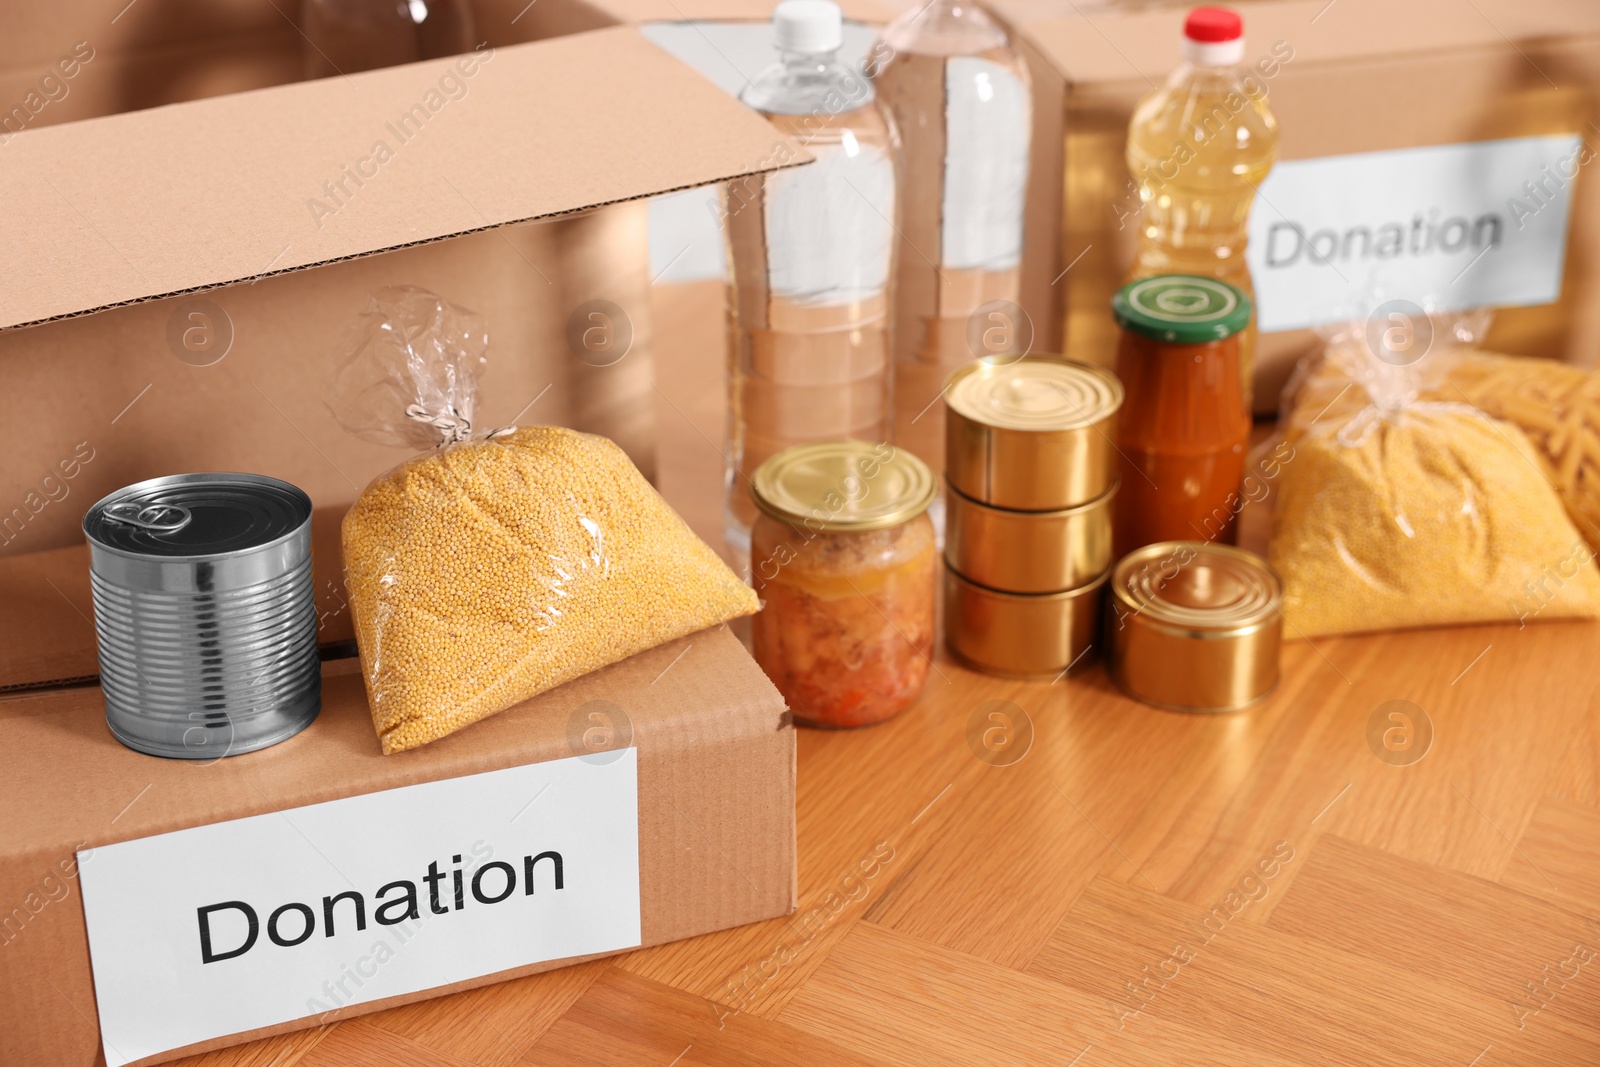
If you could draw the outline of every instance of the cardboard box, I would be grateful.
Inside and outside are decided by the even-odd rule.
[[[188,1053],[561,965],[785,913],[794,907],[794,738],[781,699],[729,632],[706,631],[593,674],[411,754],[380,756],[353,652],[340,578],[338,518],[370,478],[408,455],[348,436],[321,400],[343,337],[373,287],[419,284],[485,315],[492,338],[480,423],[610,421],[620,437],[654,404],[649,374],[573,351],[567,340],[570,315],[590,299],[614,300],[632,326],[633,356],[648,348],[648,289],[642,197],[760,172],[782,140],[773,129],[627,27],[525,44],[514,5],[478,4],[494,51],[294,85],[300,39],[272,6],[228,0],[185,22],[98,0],[71,0],[51,11],[6,11],[0,29],[15,49],[0,86],[26,86],[54,63],[50,34],[93,24],[97,57],[79,65],[70,88],[0,143],[0,186],[9,198],[0,245],[8,286],[0,301],[0,386],[27,418],[0,462],[0,689],[0,748],[6,755],[0,860],[0,1063],[98,1063],[100,1009],[124,1024],[172,1010],[223,1030],[183,1038]],[[566,920],[524,925],[431,971],[441,946],[408,941],[405,958],[362,986],[366,944],[311,974],[289,965],[290,988],[311,977],[301,1009],[241,1025],[192,999],[129,1001],[140,982],[117,979],[118,934],[95,940],[108,984],[95,996],[82,894],[93,890],[96,850],[112,885],[158,874],[143,852],[303,825],[444,790],[488,790],[495,775],[556,775],[598,745],[635,792],[607,794],[610,814],[637,818],[564,849],[608,844],[626,885],[630,835],[636,836],[637,917],[611,922],[592,952],[548,937],[514,964],[494,954],[532,931],[588,935],[572,865],[564,888],[540,890]],[[158,761],[122,748],[108,735],[98,688],[80,517],[99,495],[145,477],[206,468],[263,471],[303,486],[311,495],[325,704],[316,724],[278,747],[215,762]],[[283,948],[270,904],[324,893],[273,879],[274,848],[256,848],[224,863],[203,850],[180,867],[204,878],[244,877],[238,898],[263,907],[250,961]],[[329,838],[378,864],[416,845],[418,829],[370,818]],[[581,829],[586,808],[550,798],[507,821],[530,827],[563,815]],[[182,938],[158,938],[153,950],[195,949],[197,901],[187,900]],[[429,818],[472,820],[477,804],[412,802]],[[472,850],[463,873],[479,903],[477,876],[494,862]],[[208,997],[227,985],[217,958],[200,975]],[[174,1057],[140,1037],[141,1063]],[[114,916],[121,888],[89,916]],[[221,57],[215,77],[199,75],[205,57]],[[166,873],[178,892],[192,886],[177,868]]]
[[[1263,81],[1281,126],[1280,157],[1283,162],[1320,160],[1362,153],[1553,135],[1584,139],[1590,150],[1600,146],[1595,124],[1600,86],[1600,8],[1583,0],[1558,0],[1536,4],[1483,0],[1467,13],[1441,0],[1397,4],[1374,0],[1265,0],[1244,4],[1247,63],[1270,56],[1279,41],[1293,50]],[[1178,64],[1185,7],[1076,9],[1038,0],[994,0],[992,7],[1012,28],[1029,61],[1036,94],[1034,156],[1024,268],[1024,301],[1045,344],[1081,359],[1110,363],[1115,339],[1108,303],[1132,258],[1137,203],[1124,161],[1127,125],[1134,105]],[[1564,277],[1558,300],[1500,310],[1488,344],[1497,349],[1593,364],[1600,350],[1600,276],[1592,252],[1600,243],[1600,183],[1580,172],[1562,195],[1571,199],[1565,246],[1555,252]],[[1258,357],[1257,410],[1274,410],[1283,379],[1295,360],[1316,344],[1310,329],[1263,333]],[[1487,174],[1468,157],[1451,164],[1450,184],[1471,189],[1482,212],[1499,210],[1508,236],[1517,225],[1508,198],[1528,199],[1519,177],[1502,188],[1474,187]],[[1350,223],[1281,205],[1284,217],[1258,199],[1254,225],[1292,219],[1312,232],[1328,224],[1346,233]],[[1362,286],[1366,273],[1359,263],[1346,280],[1327,272],[1328,289]],[[1263,292],[1263,312],[1271,314],[1271,294]],[[1483,263],[1465,277],[1475,282]]]
[[[215,763],[156,759],[125,749],[108,734],[98,690],[79,687],[0,701],[0,751],[6,754],[0,801],[8,816],[0,830],[0,1064],[93,1065],[100,1048],[81,889],[105,845],[271,812],[309,829],[310,816],[293,810],[305,805],[562,759],[591,752],[582,735],[594,726],[586,709],[607,708],[608,750],[631,744],[637,751],[639,937],[646,946],[786,913],[795,907],[794,735],[780,697],[729,631],[718,629],[691,636],[577,680],[415,752],[387,758],[379,753],[354,660],[326,666],[322,715],[305,732],[275,747]],[[369,911],[370,932],[341,947],[338,962],[294,971],[296,1004],[314,1002],[301,1018],[195,1044],[181,1051],[196,1052],[560,966],[574,959],[540,962],[359,1003],[373,988],[372,947],[402,927],[379,928]],[[408,827],[379,819],[361,837],[316,840],[335,868],[349,870],[358,889],[371,891],[347,857],[362,845],[402,847]],[[171,871],[172,899],[190,940],[180,948],[197,956],[195,909],[184,886],[218,874],[201,864],[188,876]],[[266,905],[296,898],[288,876],[282,886],[242,878],[231,898]],[[459,852],[481,839],[492,843],[514,812],[485,811]],[[157,995],[149,1009],[204,1020],[215,1007]],[[288,958],[294,950],[269,945],[264,936],[248,956],[199,968],[202,975],[221,972],[224,962],[271,962],[268,950]],[[561,807],[559,791],[539,803],[579,821],[584,812]],[[330,894],[350,887],[334,872],[319,880]],[[570,854],[563,893],[581,888]]]
[[[0,390],[29,399],[28,433],[17,435],[0,468],[0,556],[77,543],[78,521],[88,504],[114,487],[180,469],[247,469],[281,477],[305,488],[319,506],[346,506],[372,476],[402,459],[405,451],[362,443],[340,427],[321,396],[368,291],[388,284],[419,284],[486,316],[492,339],[479,420],[486,428],[517,420],[563,423],[616,436],[647,473],[653,465],[646,217],[642,197],[758,172],[781,140],[770,127],[627,28],[620,28],[322,81],[291,84],[61,124],[32,126],[0,143],[0,186],[11,205],[0,222],[0,266],[9,280],[0,302]],[[625,358],[580,347],[593,300],[608,301],[607,326]],[[89,99],[94,62],[79,67],[76,101]]]

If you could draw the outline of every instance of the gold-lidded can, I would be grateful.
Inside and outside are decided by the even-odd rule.
[[[1200,541],[1168,541],[1144,546],[1121,559],[1112,572],[1107,623],[1108,667],[1112,679],[1129,697],[1170,710],[1201,712],[1238,711],[1266,697],[1277,684],[1282,633],[1282,581],[1265,560],[1251,552],[1229,546]]]
[[[952,373],[946,383],[946,471],[951,487],[980,503],[1013,510],[1050,511],[1077,507],[1104,495],[1112,486],[1115,419],[1125,397],[1121,382],[1105,368],[1054,357],[987,356],[967,364]]]
[[[1110,488],[1100,496],[1078,507],[1051,511],[1026,511],[993,507],[970,499],[952,486],[946,494],[946,557],[950,566],[968,580],[991,589],[1021,594],[1057,593],[1072,590],[1103,576],[1112,562],[1112,503],[1118,489],[1115,477]]]
[[[945,633],[947,649],[961,662],[986,673],[1022,679],[1052,679],[1091,660],[1090,651],[1097,641],[1103,612],[1103,594],[1109,571],[1078,588],[1051,594],[1022,594],[998,591],[970,581],[947,564],[945,568]]]
[[[794,445],[763,462],[752,476],[749,493],[757,509],[804,532],[861,533],[899,526],[926,512],[937,493],[937,480],[925,463],[909,452],[884,442],[840,440]]]

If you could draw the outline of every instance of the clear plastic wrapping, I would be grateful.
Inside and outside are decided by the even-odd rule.
[[[757,610],[757,596],[687,527],[613,442],[560,427],[500,428],[485,433],[471,422],[488,339],[480,318],[420,289],[390,289],[377,293],[336,380],[333,403],[343,425],[363,438],[430,449],[372,480],[346,516],[342,528],[346,581],[374,725],[386,754],[419,746],[546,690],[661,643]]]
[[[1283,424],[1290,455],[1283,465],[1269,558],[1285,581],[1284,611],[1292,638],[1446,624],[1600,615],[1600,576],[1591,547],[1565,512],[1547,459],[1515,422],[1496,417],[1450,381],[1464,354],[1452,341],[1472,335],[1459,320],[1436,330],[1435,350],[1411,364],[1375,356],[1362,330],[1352,328],[1332,336],[1320,362],[1308,370],[1295,390]]]

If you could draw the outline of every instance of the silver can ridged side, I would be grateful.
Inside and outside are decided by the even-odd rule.
[[[95,505],[85,519],[103,695],[111,734],[130,748],[155,756],[209,760],[261,749],[293,736],[312,722],[320,710],[320,671],[311,551],[309,498],[290,484],[257,475],[201,474],[155,479],[122,489]],[[123,501],[183,501],[167,509],[213,517],[212,527],[200,518],[129,538],[125,525],[109,526],[104,516]]]
[[[320,673],[316,642],[316,613],[309,559],[277,580],[244,589],[217,593],[181,594],[142,592],[119,587],[91,574],[100,651],[101,684],[106,702],[108,725],[121,742],[142,752],[172,758],[210,759],[252,751],[279,742],[309,725],[320,709]]]

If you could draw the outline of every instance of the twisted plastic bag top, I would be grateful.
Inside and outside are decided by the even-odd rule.
[[[337,370],[328,404],[337,420],[350,433],[377,444],[425,449],[466,440],[472,433],[480,377],[487,366],[488,332],[484,318],[419,287],[389,287],[373,292],[368,309],[360,316],[350,348]]]
[[[1303,384],[1285,421],[1286,443],[1269,557],[1285,580],[1284,612],[1293,637],[1447,624],[1600,615],[1600,576],[1589,548],[1566,515],[1541,457],[1518,426],[1490,416],[1444,385],[1449,342],[1415,360],[1394,360],[1392,350],[1374,349],[1361,330],[1334,337],[1321,365]]]

